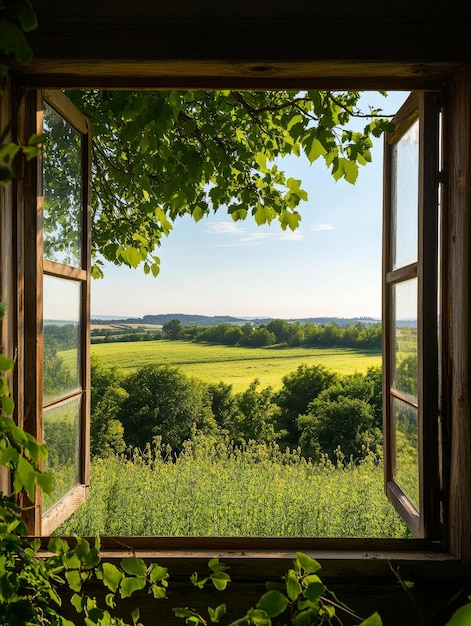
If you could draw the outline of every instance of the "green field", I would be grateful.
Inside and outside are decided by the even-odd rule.
[[[302,363],[309,365],[320,364],[331,370],[344,374],[366,371],[368,367],[381,365],[381,352],[374,350],[369,351],[344,348],[282,348],[274,346],[263,348],[249,348],[202,344],[183,341],[161,341],[96,344],[91,345],[91,354],[98,356],[106,367],[117,366],[128,372],[142,366],[154,363],[161,365],[174,365],[180,368],[188,375],[193,376],[210,383],[222,381],[232,385],[235,392],[244,391],[255,378],[259,379],[262,387],[271,386],[275,389],[280,388],[282,376],[295,370]],[[62,352],[63,359],[67,362],[67,352]]]

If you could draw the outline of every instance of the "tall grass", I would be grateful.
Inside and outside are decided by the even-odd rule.
[[[242,448],[234,447],[219,438],[195,436],[177,456],[157,445],[153,450],[135,451],[132,458],[116,457],[93,460],[90,499],[67,521],[57,530],[59,534],[97,535],[214,536],[407,537],[408,532],[384,496],[381,460],[370,454],[360,463],[342,463],[341,457],[336,465],[325,459],[317,465],[303,458],[295,451],[281,452],[277,445],[266,446],[252,442]]]

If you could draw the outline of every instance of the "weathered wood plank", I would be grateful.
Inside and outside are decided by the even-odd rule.
[[[276,88],[295,89],[381,89],[386,88],[391,90],[434,89],[440,87],[447,73],[462,66],[461,62],[429,62],[387,63],[382,61],[306,60],[273,60],[266,53],[262,56],[254,56],[248,61],[215,59],[211,61],[190,58],[182,60],[137,60],[90,58],[63,59],[36,57],[27,66],[18,66],[16,72],[19,81],[32,86],[55,88],[213,89],[232,87],[240,89],[272,89]]]
[[[448,159],[447,201],[445,208],[448,226],[447,247],[448,257],[445,301],[447,305],[446,317],[447,321],[446,333],[449,357],[444,366],[448,387],[446,398],[449,402],[449,410],[446,419],[446,441],[450,441],[451,447],[445,457],[445,464],[449,463],[449,529],[451,550],[471,564],[471,368],[471,160],[471,68],[458,74],[450,90],[447,115]]]

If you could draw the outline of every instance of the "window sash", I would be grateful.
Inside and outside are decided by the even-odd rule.
[[[438,338],[437,315],[438,255],[439,120],[440,106],[438,94],[433,93],[417,93],[410,96],[395,118],[396,130],[385,138],[384,164],[383,276],[383,396],[385,479],[385,489],[389,499],[416,537],[434,540],[440,538],[440,492],[438,432]],[[393,148],[416,120],[419,125],[418,160],[417,260],[397,268],[394,263],[395,211],[392,197],[394,184],[393,161]],[[394,291],[396,286],[413,279],[417,279],[417,397],[415,402],[393,386],[394,337]],[[394,400],[403,402],[417,409],[417,452],[419,491],[417,508],[396,479],[396,442],[393,407]]]
[[[43,499],[41,491],[37,491],[35,504],[26,518],[28,530],[32,535],[49,534],[79,506],[84,502],[88,495],[89,485],[90,373],[89,361],[90,331],[90,275],[91,221],[91,134],[88,121],[60,91],[39,91],[27,98],[24,113],[26,129],[29,120],[35,119],[35,126],[30,132],[42,133],[43,107],[44,101],[80,134],[80,173],[81,181],[80,204],[82,240],[79,268],[43,259],[43,219],[44,203],[42,173],[43,158],[38,159],[37,165],[28,165],[32,192],[37,188],[37,194],[25,197],[24,206],[25,230],[22,241],[25,274],[24,289],[25,306],[24,319],[25,352],[24,356],[25,376],[24,394],[25,408],[24,427],[42,442],[44,425],[43,410],[61,406],[76,399],[80,408],[79,415],[77,474],[77,484],[43,514]],[[69,393],[61,394],[46,402],[43,396],[44,377],[43,372],[44,337],[43,312],[43,276],[49,276],[76,283],[80,294],[78,351],[79,361],[78,387]]]

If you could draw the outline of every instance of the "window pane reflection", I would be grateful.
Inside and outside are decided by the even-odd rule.
[[[393,364],[392,371],[393,375],[392,380],[393,388],[417,400],[417,349],[417,279],[413,279],[393,285],[393,349],[392,354]]]
[[[44,413],[44,440],[48,448],[48,456],[44,466],[46,472],[52,474],[53,480],[53,492],[44,496],[43,508],[44,512],[61,499],[71,489],[79,483],[79,461],[80,425],[81,397],[77,397],[66,403],[46,409]]]
[[[392,146],[392,204],[393,226],[393,252],[392,265],[394,269],[417,261],[418,255],[418,194],[419,150],[419,124],[418,119],[406,132],[397,143]]]
[[[44,131],[46,136],[43,151],[44,217],[44,258],[53,261],[81,268],[81,226],[82,180],[81,157],[81,135],[53,109],[44,103]]]
[[[81,386],[80,373],[80,319],[81,297],[81,283],[74,281],[45,275],[43,284],[44,296],[44,379],[43,394],[45,403],[68,394]]]
[[[395,468],[395,480],[409,498],[418,511],[419,509],[419,472],[418,449],[418,423],[417,419],[418,413],[416,409],[393,397],[392,402],[392,413],[395,432],[396,449]]]

